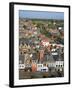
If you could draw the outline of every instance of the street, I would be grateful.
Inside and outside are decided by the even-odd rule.
[[[29,79],[42,78],[48,78],[59,77],[63,77],[64,76],[63,72],[26,72],[23,70],[19,70],[19,79]]]

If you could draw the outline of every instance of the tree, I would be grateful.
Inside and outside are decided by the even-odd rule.
[[[28,27],[25,25],[23,25],[23,28],[26,29]]]

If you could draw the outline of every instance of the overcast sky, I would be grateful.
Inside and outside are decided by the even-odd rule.
[[[42,11],[36,11],[24,10],[19,10],[19,16],[20,18],[24,18],[37,19],[62,19],[63,21],[64,17],[64,13],[62,12],[54,12]]]

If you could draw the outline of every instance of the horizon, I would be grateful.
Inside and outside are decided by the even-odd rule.
[[[43,11],[38,11],[24,10],[19,10],[19,18],[30,19],[43,19],[43,20],[47,19],[51,19],[60,20],[64,20],[64,13],[62,12],[57,12]]]

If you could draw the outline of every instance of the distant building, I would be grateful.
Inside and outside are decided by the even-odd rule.
[[[64,27],[60,26],[59,25],[58,30],[64,30]]]
[[[59,34],[60,36],[60,34],[59,30],[55,29],[50,29],[49,32],[51,33],[52,37],[52,39],[56,38]]]
[[[30,45],[24,44],[25,45],[20,44],[19,51],[20,52],[23,54],[25,53],[29,53],[31,49]]]

